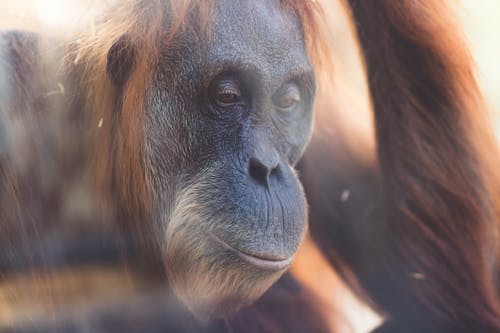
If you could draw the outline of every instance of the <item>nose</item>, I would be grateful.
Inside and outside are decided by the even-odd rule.
[[[278,153],[274,149],[265,151],[261,149],[259,156],[254,156],[250,157],[249,162],[249,173],[250,177],[262,185],[267,187],[269,184],[269,178],[278,174],[279,170],[279,163],[280,161]]]

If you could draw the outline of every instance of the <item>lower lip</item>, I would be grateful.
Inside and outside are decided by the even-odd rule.
[[[283,270],[289,267],[293,260],[293,256],[285,259],[281,259],[277,260],[267,259],[246,253],[228,244],[213,234],[211,233],[210,235],[215,241],[226,249],[237,254],[240,258],[256,267],[266,270],[278,271]]]

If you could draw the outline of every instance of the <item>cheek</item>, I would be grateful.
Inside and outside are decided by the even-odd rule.
[[[287,139],[287,156],[289,161],[292,166],[295,166],[299,161],[308,145],[312,135],[312,124],[302,124],[298,129],[293,132],[296,134],[292,135],[290,134]]]
[[[156,96],[152,101],[148,112],[145,116],[144,125],[145,161],[151,172],[154,181],[162,180],[167,181],[173,176],[177,175],[182,171],[189,168],[192,164],[191,161],[196,153],[195,149],[197,145],[194,141],[197,136],[192,134],[197,132],[198,129],[195,121],[188,116],[186,111],[182,116],[179,112],[185,104],[185,102],[164,96],[160,97]]]

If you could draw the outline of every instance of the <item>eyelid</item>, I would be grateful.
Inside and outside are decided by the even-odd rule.
[[[233,80],[229,79],[221,79],[217,84],[217,89],[220,91],[230,90],[233,91],[240,91],[239,84]]]
[[[224,94],[228,93],[238,95],[240,95],[240,90],[236,88],[230,87],[228,88],[223,88],[221,89],[216,93],[220,94]]]
[[[279,98],[285,96],[290,95],[293,93],[297,93],[297,94],[300,98],[301,92],[301,90],[297,83],[291,82],[292,83],[287,83],[279,89],[277,93],[275,95],[276,98]]]
[[[215,103],[221,107],[228,107],[232,105],[240,105],[245,102],[243,100],[243,95],[240,86],[239,81],[232,78],[226,78],[222,77],[213,82],[214,84],[212,92],[212,97]]]
[[[285,96],[296,97],[298,101],[301,97],[300,89],[297,85],[293,84],[290,84],[289,86],[288,84],[285,93],[281,96]]]
[[[299,86],[295,83],[291,82],[282,87],[273,98],[274,104],[279,108],[284,109],[288,109],[293,107],[297,105],[301,101],[302,97],[301,90]],[[287,102],[292,101],[296,103],[289,106],[283,106],[279,104],[286,100]]]

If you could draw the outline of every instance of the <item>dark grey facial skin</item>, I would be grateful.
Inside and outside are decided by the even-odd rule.
[[[194,29],[183,29],[161,53],[145,124],[146,161],[154,192],[156,225],[164,253],[168,279],[172,288],[200,320],[223,315],[255,300],[288,268],[305,234],[307,214],[303,191],[293,168],[303,152],[311,133],[312,108],[315,91],[315,78],[307,54],[300,24],[293,15],[281,7],[279,1],[261,0],[253,1],[219,0],[215,6],[215,18],[209,36]]]

